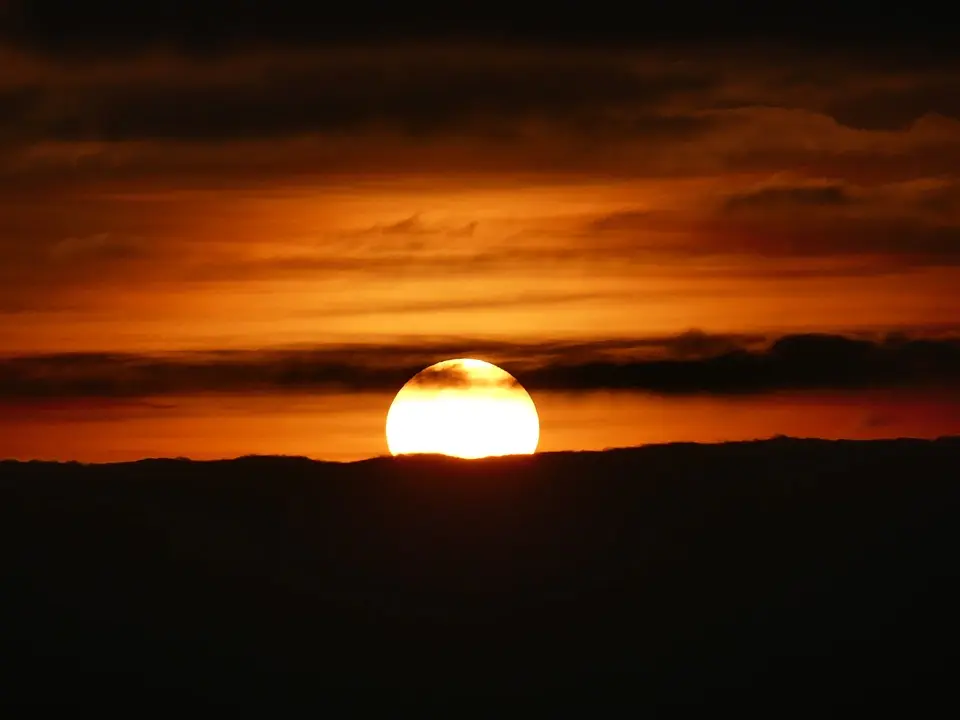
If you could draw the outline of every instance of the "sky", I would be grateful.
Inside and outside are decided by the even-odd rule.
[[[590,449],[650,442],[731,440],[785,434],[832,437],[935,436],[960,432],[960,58],[946,18],[917,5],[870,15],[787,5],[741,13],[688,2],[648,8],[641,23],[603,7],[556,5],[549,13],[491,5],[436,7],[302,9],[291,3],[5,1],[0,14],[0,456],[94,461],[156,456],[220,457],[273,452],[346,460],[386,453],[383,426],[391,398],[416,371],[445,358],[471,356],[502,364],[531,392],[542,418],[541,449]]]

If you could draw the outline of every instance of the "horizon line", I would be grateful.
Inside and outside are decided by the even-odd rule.
[[[843,438],[799,437],[778,434],[763,438],[709,442],[677,441],[630,446],[615,446],[597,450],[585,449],[556,450],[523,454],[492,455],[479,458],[465,458],[439,453],[410,453],[398,455],[385,454],[349,461],[328,460],[303,455],[255,454],[219,458],[197,459],[183,456],[163,457],[145,457],[134,460],[87,462],[75,460],[59,460],[0,458],[0,466],[13,464],[66,465],[86,467],[101,467],[127,465],[142,463],[180,463],[203,464],[241,462],[246,461],[295,461],[316,464],[346,466],[372,462],[393,461],[401,462],[414,461],[469,463],[502,461],[507,462],[531,459],[537,456],[580,455],[595,455],[620,452],[640,452],[654,448],[691,447],[710,448],[734,445],[758,445],[782,442],[848,444],[876,444],[906,442],[921,444],[934,444],[940,442],[960,442],[960,435],[943,435],[933,438],[909,436],[896,436],[866,439]]]

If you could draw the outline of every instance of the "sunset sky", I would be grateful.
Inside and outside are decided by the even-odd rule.
[[[781,434],[828,437],[923,436],[960,434],[960,55],[946,21],[911,6],[873,19],[835,12],[830,21],[786,7],[734,17],[680,3],[637,24],[601,11],[558,7],[549,16],[464,7],[442,13],[299,10],[285,3],[74,2],[0,1],[0,457],[101,461],[157,456],[225,457],[276,452],[347,461],[387,453],[383,424],[393,395],[419,369],[448,357],[476,357],[503,365],[530,391],[541,416],[540,450],[589,449],[656,442],[746,439]]]

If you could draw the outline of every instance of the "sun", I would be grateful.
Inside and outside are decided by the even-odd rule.
[[[492,456],[535,453],[539,439],[539,418],[532,398],[512,375],[493,364],[476,359],[458,358],[437,363],[421,371],[403,386],[395,398],[387,414],[386,433],[389,450],[394,455],[422,453],[440,454],[471,459]]]

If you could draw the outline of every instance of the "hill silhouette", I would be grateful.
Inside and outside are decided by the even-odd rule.
[[[431,702],[459,711],[481,701],[533,700],[561,710],[581,701],[589,708],[763,707],[775,717],[813,709],[886,708],[899,699],[912,708],[950,696],[959,639],[960,438],[858,442],[781,439],[707,446],[690,444],[467,461],[435,457],[379,458],[345,465],[284,456],[205,462],[159,459],[107,465],[0,462],[0,629],[0,703],[154,706],[169,701],[285,706]]]

